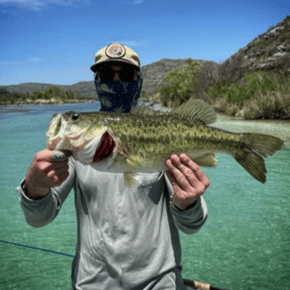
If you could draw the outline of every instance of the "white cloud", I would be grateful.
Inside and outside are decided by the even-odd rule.
[[[29,58],[22,59],[16,60],[10,60],[8,59],[4,60],[0,60],[0,65],[6,65],[10,66],[21,65],[28,65],[30,63],[38,63],[44,60],[38,57],[31,57]]]
[[[126,46],[132,47],[136,46],[134,47],[139,46],[143,46],[147,44],[146,40],[136,40],[138,41],[130,40],[125,40],[121,41],[117,41],[120,43]]]
[[[144,0],[134,0],[134,4],[140,4],[144,2]]]
[[[37,62],[41,62],[43,60],[41,58],[37,57],[33,57],[29,58],[30,63],[31,62],[35,62],[33,63]]]
[[[26,9],[33,10],[39,10],[44,7],[50,5],[57,5],[68,6],[73,5],[78,3],[89,2],[92,0],[0,0],[0,5],[10,6],[14,6]]]

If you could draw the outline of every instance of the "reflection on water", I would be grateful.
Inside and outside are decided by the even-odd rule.
[[[267,134],[275,136],[285,141],[285,147],[290,149],[290,121],[276,120],[241,120],[234,117],[218,114],[217,121],[213,126],[223,129],[235,132],[243,132],[256,133]]]

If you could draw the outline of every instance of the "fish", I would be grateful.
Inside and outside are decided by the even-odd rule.
[[[69,151],[74,159],[86,165],[92,165],[97,171],[123,173],[125,182],[130,187],[134,186],[138,179],[138,173],[145,172],[160,172],[169,169],[164,163],[171,155],[185,153],[198,165],[204,167],[217,167],[217,152],[225,153],[230,155],[253,177],[261,183],[266,183],[266,173],[265,158],[272,155],[283,148],[284,141],[271,135],[251,133],[237,133],[215,128],[212,124],[216,122],[216,114],[212,106],[202,100],[196,99],[191,99],[172,111],[155,111],[144,105],[139,106],[128,113],[86,112],[76,112],[72,111],[61,113],[57,113],[52,116],[46,136],[47,150]]]

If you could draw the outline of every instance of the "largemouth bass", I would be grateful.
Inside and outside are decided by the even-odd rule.
[[[191,100],[170,112],[156,112],[144,106],[139,107],[129,114],[108,113],[100,112],[83,113],[69,112],[54,114],[50,122],[50,126],[47,132],[47,148],[51,150],[70,150],[74,159],[86,164],[91,164],[98,170],[112,172],[124,173],[126,185],[133,186],[135,182],[136,172],[150,172],[163,171],[167,169],[165,162],[173,153],[179,154],[186,153],[200,166],[215,167],[217,163],[215,152],[221,152],[229,154],[255,178],[262,183],[266,182],[266,171],[264,159],[282,148],[284,142],[278,138],[269,135],[249,133],[235,133],[208,126],[216,121],[216,115],[214,109],[206,103],[200,100]]]

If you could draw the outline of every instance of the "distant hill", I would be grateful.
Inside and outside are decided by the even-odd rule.
[[[4,89],[10,93],[12,94],[16,93],[19,94],[28,92],[31,93],[35,91],[38,91],[43,92],[49,87],[54,85],[55,84],[39,83],[23,83],[23,84],[4,86],[0,86],[0,89]],[[91,97],[96,97],[96,95],[93,81],[89,82],[79,82],[75,84],[71,85],[55,85],[56,86],[60,87],[62,90],[66,90],[70,89],[82,97],[87,97],[87,96]]]
[[[145,73],[143,88],[143,89],[148,95],[152,95],[155,91],[158,86],[162,84],[162,80],[165,75],[170,71],[183,65],[187,63],[185,59],[161,59],[161,60],[145,66],[144,65],[143,69]],[[211,61],[205,60],[193,59],[198,62],[199,62],[203,65],[205,65],[213,71],[216,71],[219,65],[218,63]]]
[[[143,90],[150,95],[154,93],[156,89],[156,87],[162,83],[162,78],[170,71],[185,64],[185,59],[163,59],[148,65],[143,66],[143,70],[145,74],[143,86]],[[0,85],[0,89],[4,89],[12,94],[15,93],[21,94],[22,93],[38,91],[45,91],[49,86],[53,86],[55,84],[35,83],[25,83],[17,85],[1,86]],[[71,85],[56,85],[63,90],[67,90],[70,89],[82,97],[97,97],[95,90],[94,81],[88,81],[84,82],[79,82],[75,84]],[[214,62],[202,60],[195,60],[199,62],[210,64],[214,66],[218,66],[218,64]]]

